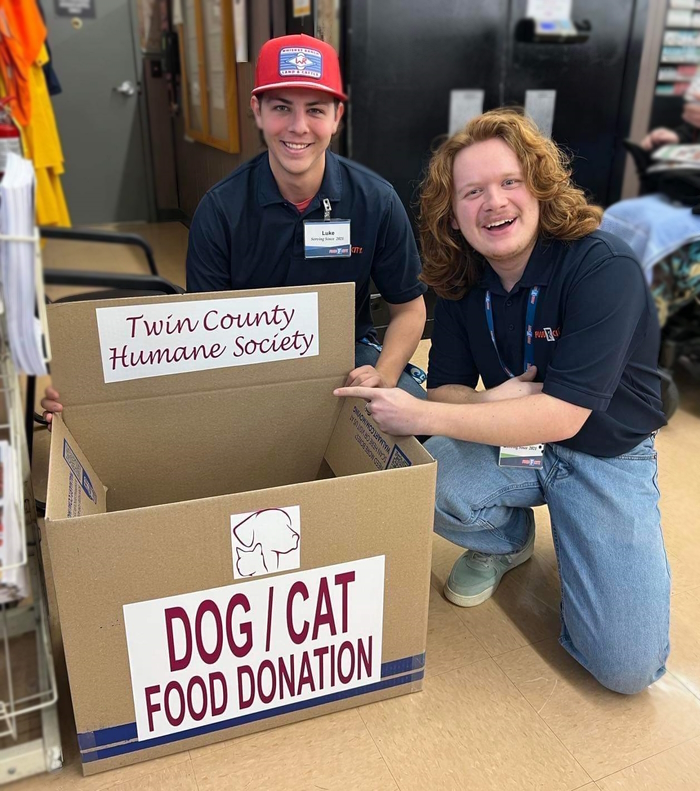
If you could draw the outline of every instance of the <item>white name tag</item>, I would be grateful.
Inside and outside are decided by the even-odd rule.
[[[542,467],[542,459],[545,447],[543,443],[534,445],[518,446],[501,446],[499,456],[499,466],[512,467]]]
[[[351,221],[347,220],[319,221],[304,221],[305,258],[326,258],[351,257],[350,225]]]

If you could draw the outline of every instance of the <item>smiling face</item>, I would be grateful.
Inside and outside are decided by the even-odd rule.
[[[344,113],[344,105],[335,101],[327,92],[308,89],[273,89],[263,95],[261,102],[257,96],[252,96],[251,103],[257,126],[262,132],[268,148],[271,168],[278,182],[293,180],[318,180],[318,186],[323,176],[325,161],[325,153]]]
[[[516,282],[525,267],[536,242],[539,230],[539,202],[526,186],[521,165],[514,151],[500,138],[493,138],[464,148],[455,157],[453,167],[452,227],[460,230],[470,246],[483,255],[501,277]]]

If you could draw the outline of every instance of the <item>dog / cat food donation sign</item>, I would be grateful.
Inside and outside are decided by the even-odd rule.
[[[384,588],[384,557],[375,557],[313,570],[152,601],[125,605],[124,615],[139,740],[156,737],[293,703],[322,697],[378,682],[381,677],[382,607]]]

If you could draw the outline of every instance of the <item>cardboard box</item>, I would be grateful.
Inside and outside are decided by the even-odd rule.
[[[52,432],[46,527],[83,769],[89,774],[421,689],[425,656],[436,463],[415,439],[384,436],[372,423],[363,401],[341,401],[331,394],[354,366],[353,285],[345,284],[302,288],[51,305],[49,319],[54,357],[51,371],[65,407]]]

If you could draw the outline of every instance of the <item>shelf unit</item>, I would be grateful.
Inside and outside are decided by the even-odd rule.
[[[669,0],[656,84],[655,96],[683,97],[696,74],[698,65],[700,65],[700,0]],[[673,74],[674,66],[676,74]]]
[[[33,775],[61,768],[63,762],[57,708],[57,685],[50,639],[47,600],[37,539],[38,533],[34,496],[32,489],[29,455],[24,427],[24,407],[19,375],[14,366],[8,337],[4,298],[0,282],[0,439],[8,441],[13,450],[15,502],[3,504],[16,510],[23,549],[19,563],[12,567],[0,568],[0,580],[5,579],[10,568],[21,569],[25,575],[27,594],[23,599],[0,605],[0,786]],[[45,318],[39,239],[38,232],[35,237],[11,240],[34,245],[36,289],[40,317]],[[47,325],[42,321],[44,333]]]

